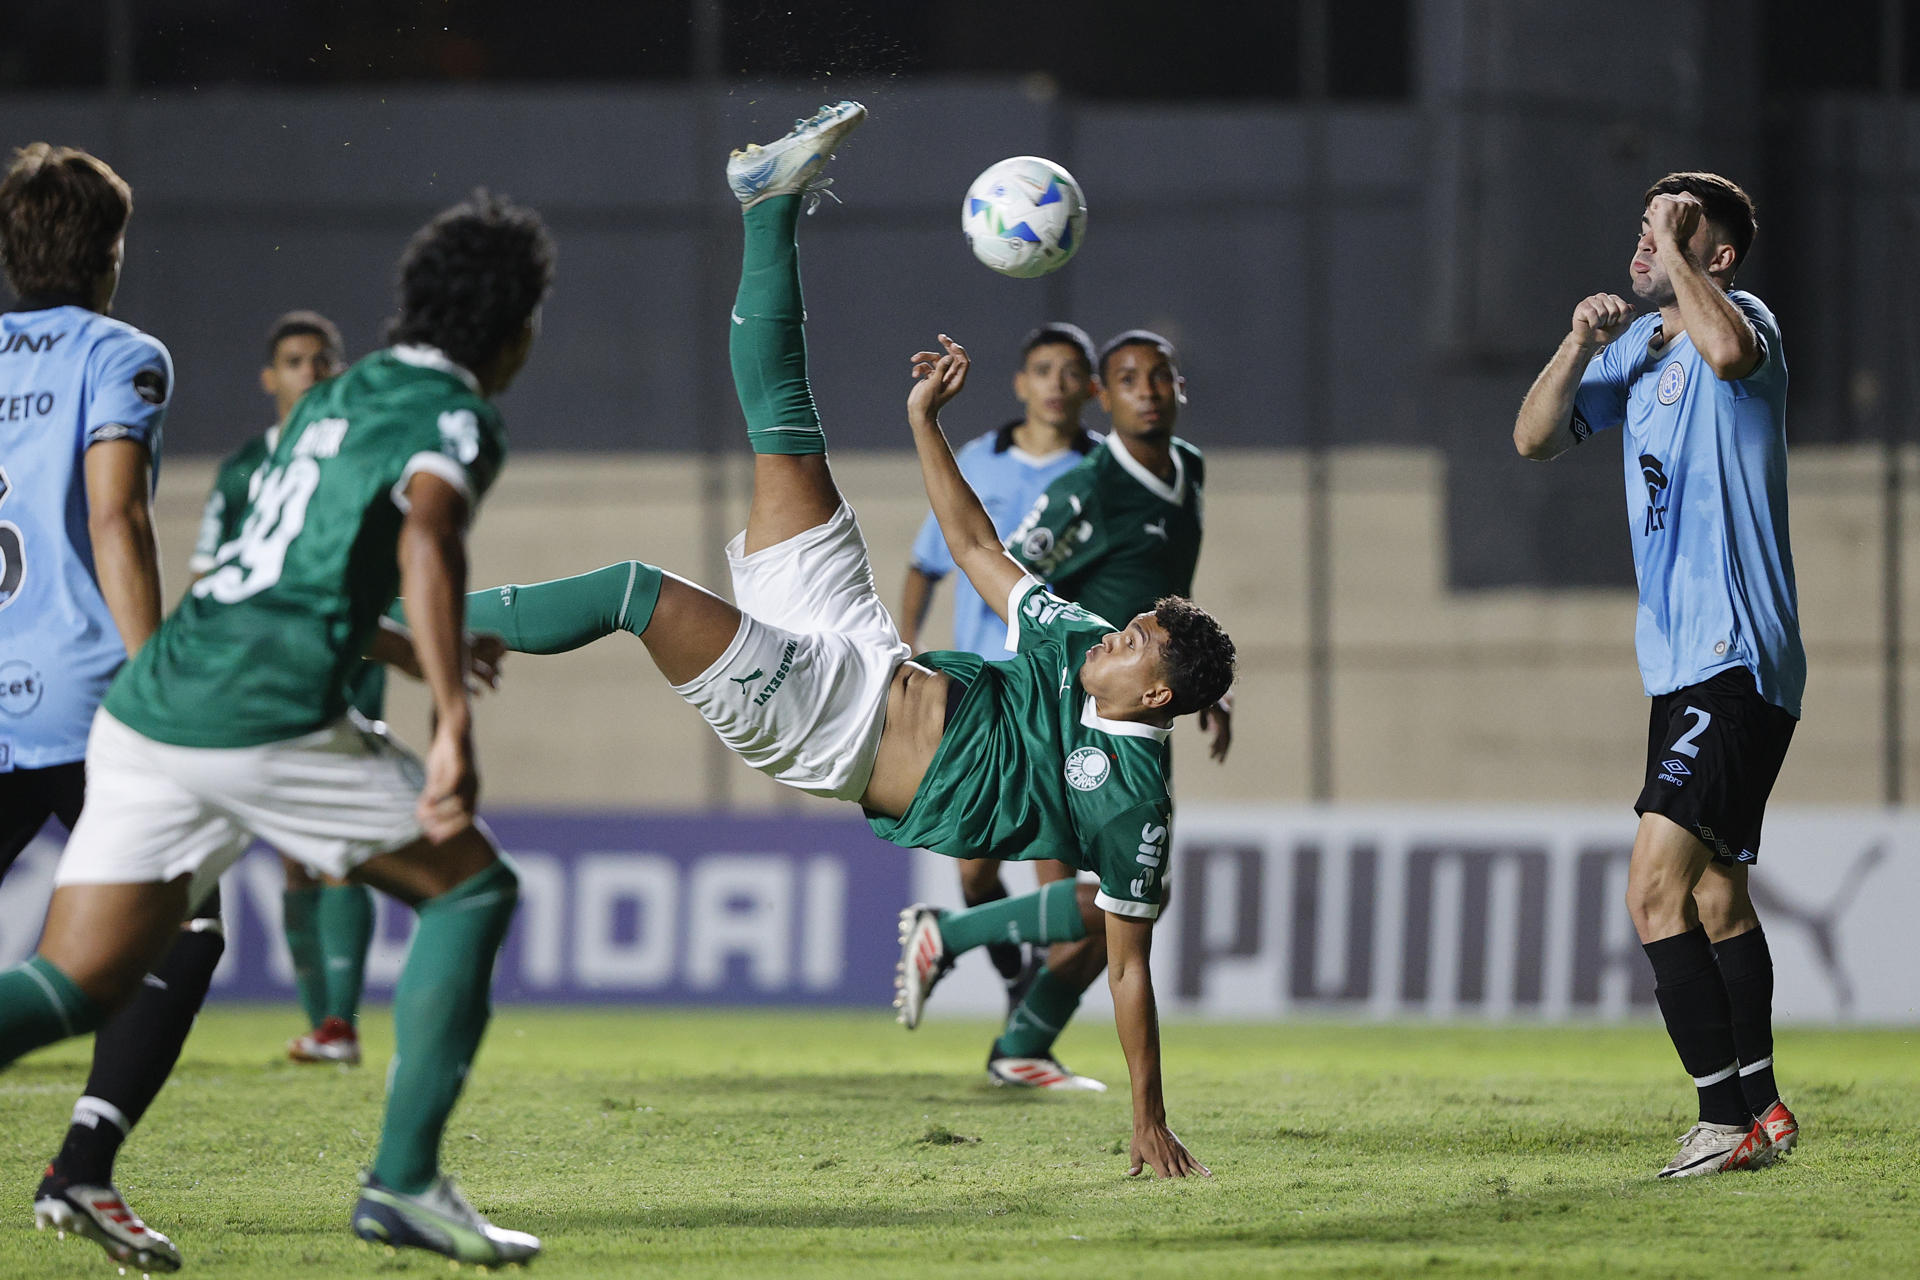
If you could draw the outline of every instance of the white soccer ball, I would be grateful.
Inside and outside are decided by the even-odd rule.
[[[982,263],[1005,276],[1030,279],[1053,271],[1064,265],[1078,249],[1085,233],[1086,207],[1084,196],[1076,180],[1062,167],[1038,156],[1018,156],[995,163],[972,183],[963,206],[962,228],[971,250]]]

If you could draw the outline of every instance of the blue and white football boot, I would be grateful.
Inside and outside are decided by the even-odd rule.
[[[866,109],[858,102],[844,101],[821,108],[815,115],[797,121],[791,132],[768,144],[751,144],[732,153],[727,166],[728,185],[744,207],[750,207],[762,200],[776,195],[803,194],[816,196],[832,182],[819,176],[842,142],[866,119]]]
[[[532,1260],[541,1250],[541,1241],[533,1235],[498,1228],[473,1208],[450,1179],[443,1175],[419,1195],[407,1195],[384,1185],[370,1173],[362,1174],[362,1193],[352,1213],[351,1226],[356,1236],[374,1243],[430,1250],[460,1262],[488,1266]]]

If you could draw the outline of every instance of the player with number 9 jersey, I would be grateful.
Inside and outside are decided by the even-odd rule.
[[[247,747],[299,737],[338,720],[374,629],[398,590],[399,572],[393,553],[404,511],[406,483],[418,472],[434,473],[477,504],[504,464],[506,431],[470,374],[431,348],[402,345],[367,356],[341,376],[316,388],[299,402],[258,475],[238,536],[219,548],[216,561],[109,692],[104,709],[127,726],[159,742],[199,748]]]

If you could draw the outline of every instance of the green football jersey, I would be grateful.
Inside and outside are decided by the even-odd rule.
[[[936,651],[914,659],[968,685],[908,810],[898,819],[868,813],[874,833],[896,845],[931,849],[951,856],[1058,860],[1099,875],[1098,905],[1105,911],[1149,920],[1160,913],[1171,824],[1166,728],[1102,718],[1078,679],[1090,648],[1116,629],[1079,605],[1068,604],[1028,578],[1014,592],[1007,643],[1020,657],[992,664],[968,652]]]
[[[344,714],[372,632],[398,592],[397,544],[407,481],[422,470],[441,477],[477,504],[505,462],[505,428],[470,374],[430,347],[402,346],[375,353],[302,397],[258,470],[238,533],[217,548],[214,567],[194,583],[186,598],[116,679],[102,706],[114,717],[153,740],[191,747],[243,747],[291,739],[324,727]]]
[[[1204,461],[1199,450],[1177,437],[1172,443],[1174,478],[1169,484],[1134,460],[1116,435],[1110,434],[1083,462],[1055,480],[1006,542],[1010,554],[1060,595],[1080,604],[1093,614],[1124,624],[1166,595],[1190,595],[1202,536]]]
[[[246,512],[253,477],[269,456],[277,437],[277,426],[247,440],[221,463],[203,509],[199,535],[188,567],[198,577],[216,566],[220,548],[239,536]],[[381,663],[364,662],[348,687],[348,704],[369,720],[383,720],[387,670]]]

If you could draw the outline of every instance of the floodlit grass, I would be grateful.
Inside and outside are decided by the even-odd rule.
[[[1008,1276],[1489,1275],[1916,1274],[1920,1260],[1920,1150],[1913,1120],[1920,1083],[1920,1032],[1787,1032],[1779,1044],[1780,1075],[1808,1133],[1800,1152],[1767,1172],[1659,1183],[1652,1177],[1691,1118],[1690,1093],[1657,1029],[1172,1025],[1166,1032],[1173,1124],[1216,1177],[1163,1184],[1124,1178],[1129,1105],[1112,1029],[1089,1023],[1062,1043],[1071,1065],[1116,1085],[1108,1095],[1039,1096],[988,1087],[981,1069],[990,1028],[942,1021],[908,1034],[877,1014],[501,1010],[450,1133],[446,1158],[483,1212],[547,1240],[538,1277]],[[181,1245],[193,1277],[447,1275],[444,1259],[363,1248],[345,1229],[356,1171],[372,1151],[391,1036],[384,1010],[368,1017],[368,1068],[292,1067],[277,1052],[295,1024],[289,1011],[222,1007],[205,1014],[176,1077],[122,1161],[121,1184],[137,1208]],[[32,1232],[27,1202],[84,1074],[84,1041],[35,1056],[0,1078],[0,1276],[113,1276],[96,1247]]]

